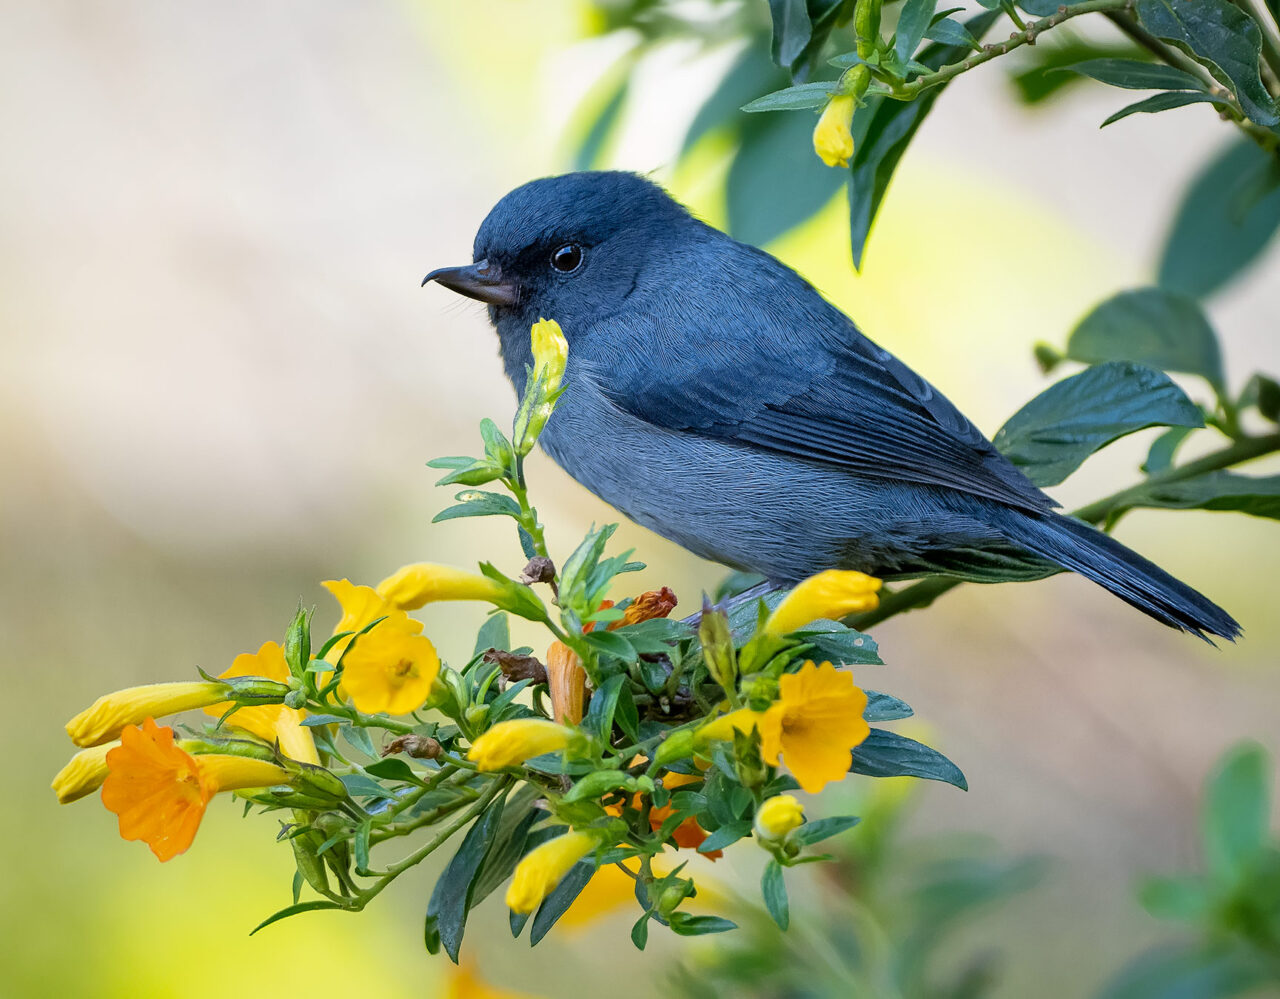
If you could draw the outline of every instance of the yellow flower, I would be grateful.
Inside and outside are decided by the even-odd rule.
[[[600,834],[592,831],[577,832],[572,831],[541,844],[528,853],[518,864],[506,895],[506,905],[516,913],[525,914],[533,912],[576,863],[595,850],[601,843]]]
[[[757,811],[754,823],[757,834],[763,839],[771,841],[779,841],[786,837],[788,833],[802,824],[804,820],[804,811],[798,800],[793,795],[781,794],[767,799]]]
[[[404,566],[378,584],[375,593],[391,607],[401,610],[411,610],[419,608],[430,602],[452,600],[478,600],[496,602],[504,592],[500,584],[480,574],[444,565],[429,563],[417,563]]]
[[[173,728],[157,726],[153,718],[146,718],[140,728],[131,725],[121,732],[121,743],[105,754],[108,770],[101,795],[104,805],[118,816],[121,838],[146,842],[158,859],[165,862],[190,847],[209,801],[217,792],[287,783],[291,777],[285,770],[263,761],[230,755],[191,756],[175,744]]]
[[[826,618],[838,620],[846,615],[876,609],[879,601],[877,593],[882,584],[880,580],[860,572],[849,570],[825,570],[801,582],[778,604],[764,625],[764,632],[776,636],[782,636],[798,630],[815,620]]]
[[[553,394],[560,386],[567,362],[568,344],[558,323],[553,320],[542,318],[531,327],[531,345],[534,362],[534,378],[544,380],[547,394]]]
[[[732,740],[734,731],[746,733],[756,729],[760,735],[763,760],[776,767],[782,759],[805,792],[818,793],[826,784],[844,778],[852,761],[851,750],[867,738],[871,729],[863,717],[867,701],[865,693],[853,683],[853,677],[824,661],[820,666],[809,660],[795,674],[784,674],[779,681],[779,700],[762,713],[745,708],[721,715],[698,730],[695,740],[699,745],[709,740]]]
[[[815,152],[828,167],[847,167],[854,152],[854,144],[851,127],[856,101],[851,95],[836,95],[829,100],[813,132],[813,141]]]
[[[535,718],[522,718],[499,722],[477,738],[468,752],[468,757],[482,772],[517,765],[537,756],[565,749],[575,734],[573,730],[550,720]]]
[[[124,727],[138,724],[148,717],[158,717],[204,707],[227,699],[229,689],[225,684],[214,682],[174,682],[145,685],[119,690],[101,697],[66,724],[66,731],[75,744],[82,747],[96,746],[117,739]]]
[[[398,629],[378,626],[364,636],[345,657],[342,684],[345,692],[360,711],[367,713],[407,714],[421,707],[428,697],[440,668],[439,658],[433,645],[426,637]]]
[[[120,743],[113,742],[85,749],[74,755],[71,759],[54,778],[51,786],[62,804],[73,802],[94,792],[101,786],[108,772],[106,755]]]
[[[301,722],[303,712],[281,704],[243,707],[229,717],[226,724],[248,732],[270,743],[279,742],[280,750],[289,759],[318,765],[319,759],[311,732]],[[236,657],[220,678],[258,676],[286,683],[290,678],[282,647],[273,640],[262,645],[257,653],[244,653]],[[229,702],[204,708],[207,714],[220,719],[231,706]]]
[[[334,635],[345,632],[358,633],[377,619],[385,619],[376,627],[398,630],[417,635],[423,631],[423,624],[410,618],[403,611],[390,604],[371,587],[353,584],[348,579],[323,581],[321,585],[329,591],[339,603],[343,615],[334,629]],[[326,657],[331,661],[336,661],[353,638],[349,637],[338,641]]]

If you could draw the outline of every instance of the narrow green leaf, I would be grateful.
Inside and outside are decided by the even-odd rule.
[[[509,619],[505,613],[494,613],[486,619],[478,631],[475,646],[473,653],[473,658],[490,649],[509,650],[511,642],[509,630]]]
[[[1203,812],[1203,835],[1208,868],[1215,877],[1230,884],[1246,869],[1250,858],[1268,842],[1270,807],[1270,766],[1265,750],[1257,743],[1245,742],[1233,748],[1217,765],[1209,780]]]
[[[693,936],[727,932],[737,928],[737,924],[725,918],[708,915],[691,915],[678,911],[671,914],[669,926],[677,934],[683,936]]]
[[[1136,113],[1157,113],[1197,103],[1223,103],[1218,97],[1202,92],[1179,91],[1160,93],[1131,104],[1112,114],[1102,122],[1100,127],[1105,127]]]
[[[1140,469],[1146,474],[1151,475],[1164,471],[1172,466],[1177,450],[1185,439],[1194,432],[1194,428],[1174,427],[1161,434],[1153,443]]]
[[[774,61],[789,70],[800,57],[812,37],[812,25],[805,0],[768,0],[772,24],[771,50]]]
[[[1118,438],[1150,426],[1203,426],[1203,417],[1200,411],[1164,373],[1127,361],[1098,364],[1053,385],[1023,407],[994,435],[993,444],[1040,487],[1061,483],[1092,454]]]
[[[806,822],[793,832],[793,839],[802,846],[808,846],[828,839],[852,828],[860,822],[860,817],[852,816],[839,816],[822,818]]]
[[[1098,58],[1085,60],[1061,67],[1055,72],[1074,72],[1112,86],[1126,89],[1175,91],[1180,90],[1202,91],[1204,86],[1200,78],[1184,71],[1167,65],[1124,58]]]
[[[910,60],[923,40],[932,20],[938,0],[906,0],[903,6],[898,20],[894,38],[894,50],[899,60],[904,64]]]
[[[502,515],[519,518],[521,514],[519,506],[511,497],[501,494],[477,490],[470,490],[457,493],[458,505],[449,507],[439,512],[433,519],[433,523],[468,517]]]
[[[303,912],[342,908],[340,904],[327,900],[314,900],[293,905],[280,910],[260,923],[250,931],[250,937],[267,926],[275,922]]]
[[[781,930],[787,930],[789,926],[789,902],[782,868],[777,860],[771,860],[766,866],[762,875],[761,886],[762,895],[767,911]]]
[[[545,936],[584,889],[597,870],[593,861],[585,860],[577,863],[541,904],[533,918],[533,924],[530,931],[530,943],[533,947]]]
[[[584,635],[586,642],[601,652],[629,662],[637,658],[636,650],[625,637],[617,632],[595,630]]]
[[[435,917],[442,946],[456,965],[471,902],[474,883],[500,823],[504,809],[501,795],[492,801],[471,826],[455,854],[437,880],[427,908],[428,915]]]
[[[1199,509],[1222,512],[1238,512],[1263,518],[1280,520],[1280,475],[1261,477],[1246,476],[1225,471],[1215,471],[1185,481],[1150,485],[1133,497],[1130,505],[1115,511],[1116,514],[1135,507],[1165,509]]]
[[[949,18],[944,18],[931,24],[924,36],[931,40],[945,44],[979,50],[980,47],[967,30],[959,23]]]
[[[630,936],[634,946],[639,950],[643,951],[647,944],[648,939],[650,914],[646,912],[645,914],[641,916],[633,926],[630,932]]]
[[[1228,0],[1136,0],[1135,11],[1142,26],[1153,35],[1172,44],[1201,63],[1217,81],[1236,95],[1246,115],[1258,124],[1269,126],[1280,123],[1280,113],[1260,77],[1261,30],[1251,16]]]

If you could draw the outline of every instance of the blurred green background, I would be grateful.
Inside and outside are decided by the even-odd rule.
[[[514,540],[471,521],[429,526],[450,497],[422,465],[430,456],[470,452],[480,417],[507,418],[514,405],[482,307],[417,285],[427,269],[469,260],[471,235],[493,202],[520,182],[568,167],[579,105],[618,53],[590,35],[591,13],[570,0],[220,2],[5,0],[0,47],[0,298],[3,302],[0,650],[8,792],[0,834],[0,994],[16,996],[239,996],[436,995],[443,965],[420,946],[428,871],[403,878],[365,915],[310,914],[247,937],[257,920],[288,902],[292,861],[270,818],[240,819],[237,804],[219,800],[190,852],[162,867],[94,800],[60,809],[47,785],[70,751],[61,725],[101,691],[222,668],[237,654],[281,635],[299,596],[335,621],[321,578],[376,579],[408,560],[523,562]],[[1210,760],[1243,735],[1275,748],[1280,676],[1276,525],[1226,514],[1142,512],[1127,517],[1118,536],[1229,608],[1247,630],[1239,646],[1217,650],[1164,630],[1079,578],[962,591],[876,630],[897,693],[914,705],[932,740],[967,771],[972,788],[921,787],[913,827],[989,833],[1003,850],[1057,858],[1041,886],[974,928],[968,946],[996,943],[1011,955],[1001,996],[1083,996],[1160,930],[1131,898],[1140,873],[1196,866],[1194,802]],[[1224,131],[1210,114],[1139,117],[1097,133],[1111,96],[1084,90],[1033,116],[1010,99],[1006,76],[994,67],[951,88],[909,152],[870,243],[864,273],[852,274],[841,203],[771,246],[990,432],[1044,384],[1029,351],[1034,339],[1057,341],[1101,297],[1148,280],[1173,201]],[[654,175],[711,221],[722,220],[726,149],[711,139],[675,169],[682,132],[729,57],[674,45],[645,70],[605,160]],[[577,933],[559,927],[536,952],[510,942],[496,901],[481,911],[467,942],[490,980],[550,997],[606,989],[613,999],[665,994],[626,938],[626,916]],[[1232,370],[1280,370],[1280,252],[1209,303]],[[614,514],[539,455],[530,473],[554,548]],[[638,586],[671,585],[688,607],[724,573],[629,524],[619,534],[650,565]],[[1128,484],[1150,436],[1140,434],[1102,453],[1055,495],[1069,506]],[[482,607],[426,610],[428,631],[447,659],[468,654]],[[743,846],[714,867],[718,881],[753,883],[761,859]],[[654,938],[660,963],[695,945]]]

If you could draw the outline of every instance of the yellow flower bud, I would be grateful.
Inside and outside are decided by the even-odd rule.
[[[764,625],[764,632],[776,636],[782,636],[796,631],[815,620],[827,618],[837,620],[849,614],[873,610],[878,606],[879,600],[877,592],[882,585],[880,580],[857,571],[847,570],[826,570],[801,582],[779,603]]]
[[[695,742],[699,747],[711,741],[733,741],[735,731],[746,734],[759,727],[766,718],[766,712],[758,712],[748,708],[741,708],[720,715],[699,728],[696,733]]]
[[[851,127],[856,102],[854,96],[841,94],[830,98],[814,130],[813,141],[815,152],[828,167],[847,167],[854,152],[854,144]]]
[[[793,795],[781,794],[767,799],[757,811],[754,824],[756,833],[763,839],[774,842],[780,841],[804,822],[804,811],[798,800]]]
[[[54,778],[51,786],[62,804],[73,802],[94,792],[103,784],[108,772],[106,754],[120,743],[112,742],[83,750],[73,756]]]
[[[231,688],[227,684],[215,682],[174,682],[145,685],[119,690],[101,697],[66,724],[66,731],[76,745],[84,747],[96,746],[117,739],[125,727],[140,724],[148,717],[156,718],[227,701]]]
[[[503,589],[497,582],[479,574],[449,566],[430,563],[416,563],[402,567],[377,585],[376,593],[392,607],[404,611],[417,609],[431,602],[453,600],[475,600],[495,602],[503,595]]]
[[[524,857],[516,867],[512,881],[506,894],[506,905],[517,914],[532,913],[576,863],[595,850],[602,842],[599,832],[586,831],[568,833],[541,844]]]
[[[565,749],[576,734],[572,729],[549,720],[534,718],[523,718],[500,722],[477,738],[468,752],[468,757],[482,772],[517,765],[536,756]]]
[[[534,362],[534,378],[544,380],[545,390],[548,395],[553,394],[560,386],[567,362],[568,344],[558,323],[554,321],[543,318],[531,327],[531,345]]]

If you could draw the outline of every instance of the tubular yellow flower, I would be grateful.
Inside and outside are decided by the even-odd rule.
[[[756,832],[763,839],[776,842],[786,837],[788,833],[802,824],[804,820],[804,811],[798,800],[793,795],[779,794],[766,800],[757,811],[754,822]]]
[[[468,753],[468,757],[482,772],[517,765],[536,756],[565,749],[575,734],[572,729],[552,721],[534,718],[524,718],[499,722],[477,738]]]
[[[695,742],[699,747],[710,741],[733,741],[734,731],[747,734],[763,725],[767,712],[759,712],[746,708],[742,708],[722,714],[703,725],[696,731]]]
[[[837,620],[849,614],[875,609],[878,605],[878,591],[882,584],[877,578],[853,570],[825,570],[801,582],[778,604],[764,625],[764,632],[776,636],[782,636],[798,630],[815,620],[825,618]]]
[[[280,750],[286,757],[300,762],[319,764],[319,759],[311,731],[300,723],[304,713],[283,704],[243,707],[229,717],[226,724],[248,732],[270,743],[279,742]],[[257,653],[242,653],[220,677],[260,676],[287,684],[290,677],[282,647],[273,640],[262,645]],[[229,702],[204,708],[207,714],[219,718],[231,707]]]
[[[290,776],[280,768],[262,761],[232,756],[191,756],[175,744],[173,728],[157,726],[153,718],[146,718],[140,728],[131,725],[121,732],[121,743],[106,754],[107,773],[101,794],[104,805],[118,816],[121,838],[146,842],[158,859],[165,862],[190,847],[209,801],[219,791],[268,786],[288,782]]]
[[[534,361],[534,377],[545,379],[547,394],[553,394],[560,386],[567,362],[568,344],[558,323],[553,320],[542,318],[531,327],[531,345]]]
[[[422,623],[409,618],[404,611],[393,606],[380,596],[372,587],[353,584],[348,579],[323,581],[321,585],[333,595],[340,605],[343,615],[334,629],[334,634],[345,632],[357,633],[374,621],[383,618],[377,629],[397,629],[410,634],[420,634],[423,629]],[[328,655],[329,661],[335,661],[350,643],[351,637],[338,642]]]
[[[429,696],[440,667],[439,658],[432,643],[422,635],[411,634],[397,628],[385,629],[380,625],[364,636],[345,657],[342,681],[343,689],[360,711],[370,713],[406,714],[422,706]]]
[[[601,843],[600,834],[592,831],[568,833],[541,844],[524,857],[516,867],[512,881],[506,894],[506,905],[516,913],[525,914],[533,912],[576,863],[595,850]]]
[[[54,778],[51,786],[62,804],[73,802],[94,792],[103,784],[108,772],[106,755],[120,743],[113,742],[85,749],[74,755],[71,759]]]
[[[856,103],[854,97],[849,95],[836,95],[829,100],[813,132],[813,145],[816,153],[828,167],[847,167],[854,152],[854,143],[851,131],[851,125]]]
[[[505,592],[497,582],[479,574],[449,566],[430,563],[417,563],[404,566],[378,584],[376,594],[389,605],[400,610],[411,610],[419,608],[430,602],[452,600],[477,600],[495,602]]]
[[[568,646],[557,640],[548,648],[546,666],[548,687],[555,721],[561,724],[577,725],[583,719],[586,688],[586,674],[579,658]]]
[[[229,689],[225,684],[214,682],[175,682],[145,685],[119,690],[101,697],[66,724],[66,731],[75,744],[82,747],[96,746],[117,739],[127,726],[140,724],[147,717],[159,717],[199,708],[227,700]]]

